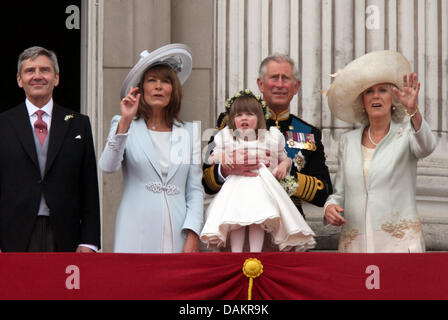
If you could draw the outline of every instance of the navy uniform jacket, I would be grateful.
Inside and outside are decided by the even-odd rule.
[[[286,140],[286,151],[288,155],[293,161],[291,169],[291,175],[296,176],[299,184],[295,194],[291,198],[296,205],[299,211],[304,215],[302,207],[302,201],[306,201],[322,208],[327,198],[333,191],[328,168],[325,163],[325,156],[324,149],[321,139],[321,131],[286,111],[275,118],[271,118],[266,121],[267,129],[275,124],[284,135]],[[219,165],[204,163],[202,183],[207,194],[214,194],[218,192],[222,186],[218,173]],[[217,129],[222,130],[227,124],[227,115],[225,112],[220,114],[217,123]],[[213,136],[209,143],[209,153],[214,147]],[[300,172],[297,166],[301,167]],[[271,115],[275,115],[271,110]],[[303,167],[299,163],[301,162]]]

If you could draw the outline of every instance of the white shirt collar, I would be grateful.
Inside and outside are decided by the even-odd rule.
[[[34,105],[27,99],[26,98],[25,102],[28,112],[29,116],[31,116],[38,110],[43,110],[46,114],[47,116],[51,117],[53,108],[53,99],[51,98],[47,104],[41,108],[39,108]]]

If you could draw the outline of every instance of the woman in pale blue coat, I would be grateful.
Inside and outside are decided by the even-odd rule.
[[[106,172],[115,172],[122,169],[124,180],[124,189],[116,220],[115,233],[114,252],[159,253],[199,252],[199,236],[203,220],[203,200],[204,194],[201,182],[202,173],[201,166],[200,135],[198,126],[192,123],[182,122],[178,117],[182,95],[181,81],[185,81],[191,70],[191,56],[188,48],[182,45],[168,45],[150,53],[142,52],[142,58],[130,72],[123,85],[121,106],[121,115],[113,117],[107,142],[99,163],[101,169]]]
[[[327,92],[329,106],[333,114],[341,120],[360,123],[361,127],[342,135],[339,144],[338,161],[339,165],[334,184],[335,193],[328,198],[324,208],[325,222],[337,226],[342,226],[339,247],[339,252],[424,252],[425,248],[423,232],[416,208],[416,183],[417,161],[431,154],[436,146],[436,141],[427,122],[423,118],[417,104],[420,86],[416,74],[410,72],[410,65],[406,58],[396,51],[377,51],[365,55],[353,61],[336,74],[336,78]]]

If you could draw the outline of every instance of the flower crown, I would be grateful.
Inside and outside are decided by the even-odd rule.
[[[229,114],[230,116],[230,111],[233,104],[236,99],[240,97],[245,96],[251,97],[255,99],[261,104],[263,112],[264,115],[266,120],[270,118],[270,113],[268,112],[266,102],[262,100],[260,95],[255,95],[250,89],[246,89],[238,92],[237,94],[230,98],[226,100],[225,107],[228,116]]]

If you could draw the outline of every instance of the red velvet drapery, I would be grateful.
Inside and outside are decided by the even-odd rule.
[[[152,254],[113,254],[105,253],[91,254],[57,253],[41,254],[7,253],[0,254],[0,299],[28,299],[87,300],[91,299],[148,300],[220,300],[247,299],[249,279],[241,271],[246,258],[257,258],[263,265],[263,274],[254,280],[252,295],[253,300],[284,299],[288,300],[309,299],[448,299],[448,253],[398,254],[309,253],[240,253]]]

